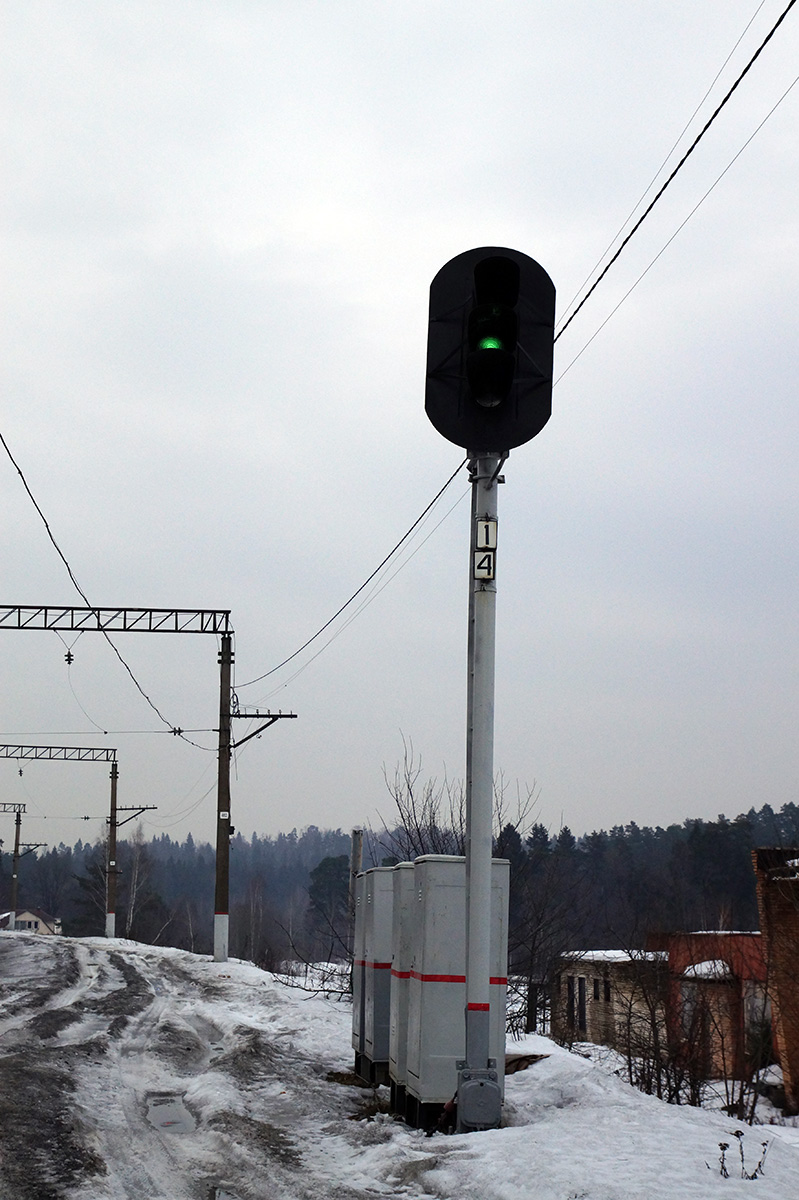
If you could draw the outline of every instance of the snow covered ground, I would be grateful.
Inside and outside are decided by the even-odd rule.
[[[755,1167],[764,1139],[769,1145],[762,1178],[741,1180],[735,1122],[718,1114],[668,1106],[636,1092],[609,1070],[536,1037],[511,1048],[549,1056],[507,1079],[505,1128],[464,1137],[426,1136],[375,1110],[381,1095],[351,1085],[350,1010],[348,1002],[307,995],[242,962],[218,964],[185,952],[101,939],[43,938],[17,933],[0,934],[0,1200],[229,1200],[361,1200],[384,1196],[449,1200],[687,1200],[719,1196],[787,1200],[799,1197],[799,1128],[763,1125],[742,1130],[747,1168]],[[719,1142],[728,1142],[729,1179],[719,1175]]]

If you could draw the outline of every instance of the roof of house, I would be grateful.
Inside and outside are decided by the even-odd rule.
[[[33,909],[29,908],[17,908],[15,912],[15,917],[19,918],[26,915],[38,919],[39,921],[52,927],[60,923],[60,919],[38,908]],[[7,923],[11,916],[10,910],[4,913],[0,913],[0,925]]]
[[[688,965],[682,974],[684,978],[720,980],[728,980],[734,977],[730,966],[724,959],[711,959]]]
[[[564,953],[563,958],[581,961],[613,963],[633,962],[662,960],[667,957],[665,952],[659,951],[628,951],[616,949],[604,949],[602,950],[575,950]]]

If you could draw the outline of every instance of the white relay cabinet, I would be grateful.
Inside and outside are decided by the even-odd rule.
[[[353,1044],[356,1050],[355,1072],[371,1083],[388,1083],[388,1075],[392,941],[393,867],[371,868],[358,878],[362,883],[361,921],[356,921],[356,957],[354,968],[356,977],[360,972],[360,990],[359,1003],[353,1005]]]
[[[361,1075],[363,1063],[365,1019],[365,988],[364,984],[365,968],[364,939],[365,933],[364,916],[365,894],[365,873],[359,873],[355,878],[354,897],[353,969],[352,974],[353,1004],[352,1033],[352,1045],[355,1052],[355,1073]]]
[[[389,1059],[392,1112],[404,1113],[406,1075],[409,983],[414,943],[416,909],[414,864],[410,862],[397,863],[393,871],[393,916]]]
[[[465,858],[430,854],[414,860],[413,948],[409,973],[405,1114],[413,1124],[427,1124],[430,1112],[453,1099],[457,1085],[457,1063],[465,1057]],[[505,859],[492,861],[490,976],[490,1025],[489,1054],[497,1063],[501,1087],[504,1080],[509,864]]]

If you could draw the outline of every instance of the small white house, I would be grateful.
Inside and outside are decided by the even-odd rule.
[[[16,931],[23,931],[46,935],[60,935],[62,931],[60,918],[55,918],[39,909],[33,910],[25,910],[17,909],[13,927]],[[8,930],[11,926],[11,912],[0,913],[0,930]]]

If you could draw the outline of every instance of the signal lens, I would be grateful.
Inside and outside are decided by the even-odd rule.
[[[504,349],[504,345],[501,339],[497,337],[488,336],[479,340],[477,344],[477,349],[482,350]]]

